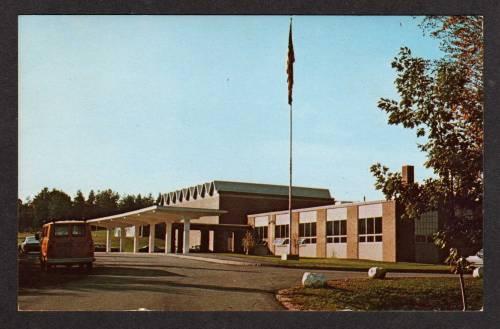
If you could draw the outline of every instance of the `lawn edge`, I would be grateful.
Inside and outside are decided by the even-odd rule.
[[[300,265],[280,264],[260,263],[260,266],[271,267],[279,267],[299,269],[316,270],[326,270],[343,271],[366,272],[368,271],[370,267],[364,268],[360,268],[328,266]],[[386,273],[425,273],[446,274],[450,274],[451,272],[447,270],[417,269],[408,270],[402,269],[392,269],[388,268]]]

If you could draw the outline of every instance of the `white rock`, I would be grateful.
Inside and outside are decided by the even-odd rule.
[[[473,277],[476,278],[483,278],[483,267],[478,267],[473,270]]]
[[[302,278],[302,283],[303,287],[310,288],[318,288],[325,287],[326,285],[326,279],[324,275],[322,274],[317,273],[305,272]]]
[[[372,279],[384,279],[386,274],[386,270],[384,268],[378,267],[373,267],[368,270],[368,277]]]

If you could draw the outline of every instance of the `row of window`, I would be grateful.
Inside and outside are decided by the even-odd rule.
[[[376,217],[374,218],[363,218],[358,220],[358,232],[359,242],[382,242],[382,217]],[[326,235],[327,243],[347,243],[347,220],[336,220],[334,221],[327,221],[326,230]],[[313,244],[317,242],[316,222],[309,223],[299,223],[299,244]],[[275,225],[275,239],[274,243],[277,245],[287,244],[289,235],[289,224],[283,225]],[[255,227],[258,242],[259,241],[267,241],[268,231],[268,226]]]

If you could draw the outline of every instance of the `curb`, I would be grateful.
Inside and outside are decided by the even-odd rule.
[[[283,264],[278,264],[260,263],[260,266],[271,267],[278,267],[296,269],[316,270],[319,271],[323,270],[328,271],[339,271],[360,272],[367,272],[370,268],[362,268],[340,267],[332,267],[310,266],[298,266]],[[388,273],[418,273],[441,274],[452,274],[448,271],[436,270],[420,270],[416,269],[414,270],[392,269],[387,269]]]
[[[254,262],[250,262],[227,260],[220,259],[214,258],[209,258],[194,256],[179,255],[175,254],[170,254],[169,256],[188,259],[222,264],[242,266],[251,266],[274,267],[296,269],[300,269],[322,271],[320,270],[329,271],[339,271],[362,272],[366,272],[369,268],[333,267],[307,266],[299,266],[284,264],[260,263]],[[419,273],[442,274],[451,274],[447,271],[435,270],[412,270],[392,269],[388,269],[387,272],[396,273]]]
[[[187,259],[199,261],[229,265],[246,266],[261,266],[261,264],[257,263],[251,263],[238,261],[224,260],[212,258],[207,258],[192,256],[182,255],[172,254],[168,254],[167,256]]]
[[[370,267],[364,268],[341,267],[337,267],[306,265],[301,265],[279,264],[263,262],[249,262],[241,261],[223,260],[215,258],[208,258],[188,256],[187,257],[197,258],[195,259],[200,260],[204,260],[206,259],[223,261],[230,262],[227,264],[239,265],[254,266],[271,267],[275,267],[297,269],[314,270],[321,271],[319,270],[332,271],[339,271],[362,272],[367,272]],[[419,273],[442,274],[450,274],[450,272],[445,270],[419,269],[410,270],[398,269],[387,269],[387,272],[396,273]]]

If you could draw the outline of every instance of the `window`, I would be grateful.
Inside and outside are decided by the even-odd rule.
[[[382,217],[377,217],[375,218],[364,218],[358,219],[358,228],[359,242],[382,242]]]
[[[433,234],[438,231],[438,214],[436,211],[433,211],[422,214],[420,218],[415,221],[415,242],[420,243],[426,243],[433,244]]]
[[[57,237],[64,237],[69,235],[69,225],[65,224],[58,224],[54,225],[54,235]]]
[[[79,237],[84,236],[85,234],[85,225],[83,224],[76,224],[72,225],[72,236]]]
[[[289,235],[289,225],[276,225],[275,228],[275,237],[278,238],[287,238]]]
[[[276,225],[275,228],[275,239],[274,244],[277,245],[284,245],[288,244],[289,230],[289,226],[290,225],[287,224],[283,225]]]
[[[256,241],[258,243],[262,243],[268,240],[268,227],[266,226],[262,226],[260,227],[255,227],[255,231]]]
[[[346,230],[347,224],[347,220],[336,220],[332,221],[327,221],[326,229],[327,243],[346,243],[347,241],[347,228]]]
[[[434,243],[433,235],[429,235],[417,234],[419,235],[415,235],[415,242],[420,243]]]
[[[288,244],[289,230],[289,226],[290,225],[287,224],[283,225],[276,225],[275,228],[275,239],[274,244],[277,245],[283,245]]]
[[[299,244],[312,244],[316,243],[316,224],[315,222],[312,222],[308,223],[300,223],[299,226]]]

